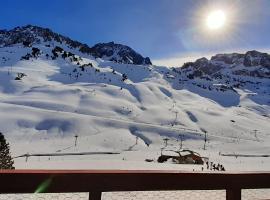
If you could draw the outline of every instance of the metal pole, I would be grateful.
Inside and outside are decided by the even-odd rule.
[[[226,200],[241,200],[241,189],[235,188],[233,189],[227,189],[226,192]]]
[[[89,192],[89,200],[101,200],[102,192],[96,191],[92,191],[94,192]]]
[[[75,146],[77,146],[77,136],[75,136]]]

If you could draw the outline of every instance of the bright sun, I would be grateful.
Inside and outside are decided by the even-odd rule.
[[[222,28],[225,24],[226,20],[226,16],[224,12],[221,10],[215,10],[217,11],[212,11],[207,17],[207,25],[209,29],[214,30]]]

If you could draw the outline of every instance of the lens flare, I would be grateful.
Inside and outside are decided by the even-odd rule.
[[[217,11],[212,11],[208,16],[206,21],[207,23],[208,28],[213,30],[222,28],[225,24],[226,20],[226,16],[225,13],[221,10],[215,10]]]
[[[45,192],[50,185],[52,181],[51,177],[50,179],[48,179],[41,183],[36,190],[35,193],[41,193]]]

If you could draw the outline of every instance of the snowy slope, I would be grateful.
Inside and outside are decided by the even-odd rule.
[[[163,151],[179,149],[179,135],[184,138],[183,147],[194,150],[216,162],[221,162],[229,169],[251,170],[256,169],[269,169],[270,163],[269,158],[246,158],[238,159],[220,156],[219,153],[259,154],[270,154],[269,145],[270,140],[269,133],[270,99],[268,68],[264,68],[260,63],[251,67],[265,70],[262,77],[233,73],[240,68],[245,68],[242,63],[231,68],[233,64],[215,63],[219,61],[207,61],[208,65],[214,62],[219,70],[213,73],[197,72],[202,66],[197,67],[193,64],[186,65],[181,68],[170,69],[165,67],[149,65],[136,65],[117,60],[110,61],[107,57],[99,57],[80,51],[80,47],[72,47],[65,41],[60,42],[54,39],[48,41],[41,37],[38,42],[33,40],[30,45],[21,42],[8,44],[4,42],[0,50],[0,131],[4,133],[11,146],[12,155],[17,156],[28,153],[63,153],[107,151],[121,153],[114,155],[72,156],[62,157],[30,157],[26,163],[24,158],[15,158],[15,167],[20,168],[148,168],[191,169],[195,166],[180,166],[172,164],[147,163],[143,160],[147,158],[156,160],[164,146],[164,138],[169,138],[168,145]],[[203,151],[205,131],[208,141]],[[78,145],[74,145],[74,135],[78,135]]]

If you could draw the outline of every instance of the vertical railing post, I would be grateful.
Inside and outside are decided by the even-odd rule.
[[[94,192],[89,192],[89,200],[101,200],[102,192],[98,191],[92,191]]]
[[[231,189],[226,189],[226,200],[241,200],[241,189],[239,188],[235,188]]]

